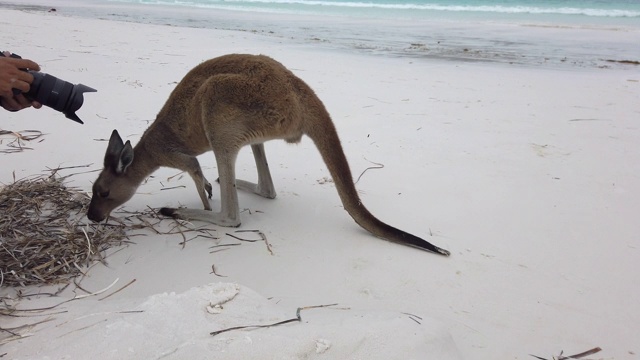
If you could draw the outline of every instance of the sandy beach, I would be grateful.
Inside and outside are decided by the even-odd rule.
[[[89,192],[102,164],[107,141],[113,129],[135,144],[183,76],[201,61],[229,53],[267,54],[282,63],[312,87],[331,113],[355,178],[363,203],[380,219],[452,251],[449,259],[380,240],[363,231],[344,211],[327,170],[311,140],[304,138],[299,146],[273,140],[265,145],[278,196],[274,201],[240,192],[243,229],[259,229],[269,240],[273,254],[259,241],[212,253],[211,246],[234,241],[228,228],[214,227],[219,239],[195,239],[182,246],[180,236],[145,233],[107,257],[108,265],[95,265],[82,280],[82,288],[95,292],[109,287],[107,294],[135,280],[131,285],[107,298],[91,296],[65,303],[34,317],[0,316],[0,329],[20,329],[16,335],[0,331],[0,359],[532,359],[531,354],[547,359],[600,347],[595,359],[638,359],[640,323],[640,224],[637,219],[640,205],[640,73],[637,66],[556,68],[369,55],[329,49],[250,32],[178,27],[71,17],[56,13],[2,9],[3,48],[38,62],[46,73],[95,88],[78,113],[86,124],[76,124],[50,108],[3,113],[0,129],[14,131],[37,129],[45,135],[23,152],[0,154],[0,184],[48,172],[51,168],[85,166],[61,171],[71,185]],[[201,207],[192,180],[173,169],[161,169],[143,185],[124,208],[133,211],[166,206]],[[44,308],[72,299],[79,291],[71,285],[56,297],[27,297],[16,304],[19,309]],[[273,327],[230,331],[213,337],[209,332],[236,326],[274,323],[295,317],[297,308],[331,304],[338,305],[300,310],[302,321]],[[255,179],[255,165],[249,148],[241,152],[236,165],[238,178]],[[198,157],[209,181],[218,178],[213,153]],[[31,294],[58,288],[1,288],[0,297],[15,298],[17,290]],[[213,207],[219,206],[219,189],[214,185]],[[1,137],[1,150],[12,138]],[[20,328],[47,319],[43,324]]]

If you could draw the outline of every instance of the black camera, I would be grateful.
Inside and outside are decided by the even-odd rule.
[[[29,92],[24,95],[29,99],[40,103],[64,114],[67,118],[82,124],[84,122],[74,113],[83,105],[83,93],[88,92],[96,92],[97,90],[82,84],[75,85],[48,74],[36,71],[23,69],[33,75],[34,79],[30,86]],[[18,55],[12,53],[9,57],[18,58],[22,58]],[[19,94],[21,90],[13,89],[15,95]]]

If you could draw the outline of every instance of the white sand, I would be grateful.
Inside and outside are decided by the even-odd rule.
[[[99,93],[87,94],[84,107],[78,112],[86,125],[75,124],[49,108],[2,114],[0,128],[10,130],[37,129],[46,133],[42,142],[30,144],[33,150],[1,155],[0,183],[44,172],[47,168],[92,164],[88,169],[100,169],[108,135],[114,128],[135,143],[185,72],[205,59],[233,52],[264,53],[282,62],[312,86],[331,112],[356,177],[374,162],[385,164],[383,169],[368,170],[357,185],[366,206],[381,219],[453,251],[449,259],[378,240],[360,229],[344,211],[324,165],[309,138],[297,146],[273,141],[266,146],[279,198],[272,201],[240,193],[244,229],[259,229],[266,234],[276,255],[270,255],[260,241],[210,255],[214,240],[200,238],[180,247],[181,236],[148,235],[108,258],[109,266],[95,266],[81,285],[94,292],[120,281],[102,295],[68,302],[35,318],[0,317],[0,327],[9,328],[46,319],[53,319],[22,332],[26,337],[0,345],[0,356],[17,359],[527,359],[533,354],[547,358],[601,347],[600,359],[637,359],[640,352],[640,224],[638,214],[640,199],[640,76],[637,70],[578,69],[560,70],[364,56],[328,51],[246,33],[66,18],[60,15],[3,10],[0,14],[4,48],[39,62],[44,71],[66,80],[95,87]],[[167,179],[178,171],[164,168],[146,183],[126,206],[130,211],[167,205],[201,206],[190,179]],[[294,317],[298,307],[335,303],[336,307],[301,310],[302,322],[263,329],[233,331],[212,337],[209,332],[232,326],[272,323]],[[17,305],[21,308],[42,308],[74,297],[71,287],[58,298],[32,298]],[[237,165],[238,178],[254,179],[256,171],[248,149],[240,154]],[[89,191],[96,173],[71,176],[71,184]],[[210,181],[217,177],[212,154],[199,158]],[[219,315],[207,312],[207,306],[228,299]],[[98,299],[135,279],[132,285],[103,301]],[[218,228],[222,243],[235,242],[224,234],[229,229]],[[185,189],[159,191],[169,185],[186,185]],[[210,274],[212,263],[221,276]],[[2,288],[0,294],[12,294],[12,289]]]

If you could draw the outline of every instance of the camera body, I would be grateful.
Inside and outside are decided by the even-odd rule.
[[[75,85],[45,73],[31,70],[23,69],[31,74],[35,78],[31,84],[29,92],[24,94],[29,99],[40,103],[55,110],[63,113],[67,118],[82,124],[84,122],[74,113],[83,105],[83,93],[88,92],[96,92],[97,90],[82,84]],[[10,57],[17,58],[21,58],[19,55],[11,53]],[[14,94],[19,94],[20,90],[14,88]]]

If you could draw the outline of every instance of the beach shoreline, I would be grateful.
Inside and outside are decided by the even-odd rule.
[[[203,60],[229,53],[267,54],[285,65],[314,89],[332,116],[355,178],[364,173],[357,185],[364,203],[377,216],[395,226],[424,237],[453,252],[448,259],[378,240],[360,229],[344,211],[317,150],[308,138],[294,146],[277,140],[265,144],[278,195],[274,201],[240,193],[244,229],[259,229],[268,237],[274,256],[260,241],[213,253],[212,246],[235,241],[225,234],[234,229],[217,228],[218,239],[195,239],[182,246],[183,237],[148,233],[133,237],[132,244],[109,252],[106,265],[94,265],[80,283],[89,292],[127,287],[105,299],[88,297],[67,302],[51,311],[38,312],[52,320],[35,326],[32,318],[0,316],[1,326],[20,335],[2,333],[0,352],[13,359],[83,358],[189,358],[248,359],[281,358],[354,359],[504,359],[557,356],[601,347],[603,359],[636,360],[640,350],[636,341],[640,320],[638,213],[640,201],[639,105],[640,79],[636,67],[544,66],[392,56],[376,56],[246,31],[172,26],[65,16],[63,12],[2,10],[0,22],[6,30],[4,48],[39,62],[43,71],[75,84],[82,83],[98,90],[85,96],[80,125],[47,108],[4,114],[0,128],[15,131],[38,129],[45,135],[22,152],[1,155],[0,184],[45,173],[57,167],[86,166],[86,172],[71,168],[58,173],[88,194],[102,164],[107,139],[113,128],[135,144],[182,77]],[[160,169],[142,185],[125,208],[132,211],[165,206],[202,206],[190,179],[171,169]],[[213,338],[209,332],[235,326],[272,323],[291,318],[299,307],[339,303],[339,307],[302,312],[302,322],[274,328],[232,331]],[[55,297],[32,296],[17,302],[17,308],[43,309],[86,293],[72,284]],[[253,179],[256,171],[250,151],[244,150],[237,159],[238,178]],[[198,158],[209,181],[218,176],[211,152]],[[0,297],[16,298],[18,290],[31,294],[58,291],[53,287],[0,290]],[[218,315],[207,309],[230,298]],[[213,208],[219,204],[218,188],[214,185]],[[366,172],[373,162],[385,165]]]
[[[640,26],[587,23],[568,23],[462,20],[435,19],[431,20],[368,18],[267,13],[255,13],[244,11],[193,8],[186,6],[150,5],[67,0],[56,5],[58,14],[72,17],[101,19],[162,25],[249,32],[276,39],[277,41],[378,56],[408,57],[420,61],[449,61],[501,63],[523,66],[567,68],[584,67],[610,68],[636,70],[633,66],[640,62],[640,50],[634,45],[640,37]],[[1,6],[29,11],[45,12],[51,9],[46,1],[15,0]]]

